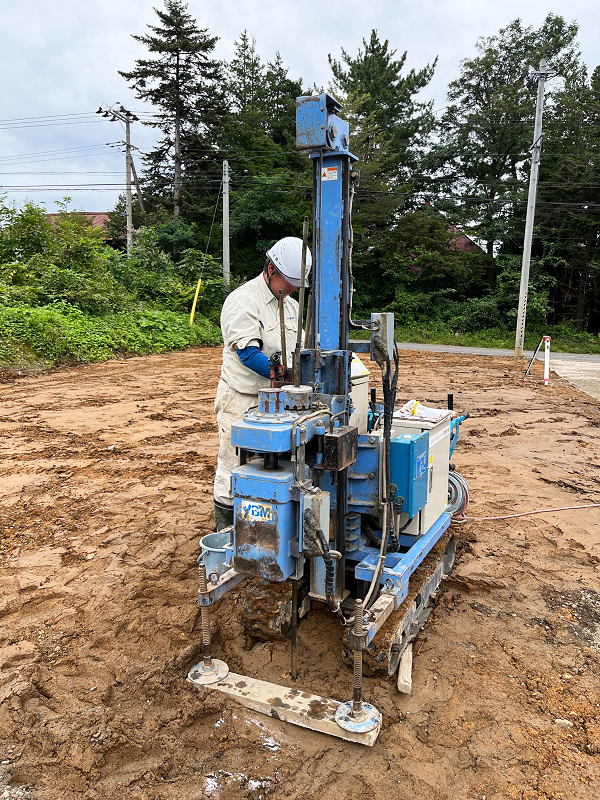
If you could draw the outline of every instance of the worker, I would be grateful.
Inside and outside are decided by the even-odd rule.
[[[299,288],[301,281],[302,240],[295,237],[285,237],[268,249],[263,273],[234,290],[226,299],[222,309],[220,321],[223,338],[223,362],[215,402],[219,436],[219,451],[214,486],[214,510],[216,531],[233,524],[233,501],[231,485],[232,469],[238,465],[238,456],[231,442],[232,424],[241,419],[248,408],[257,404],[259,390],[270,386],[270,369],[268,357],[282,350],[278,297],[281,289],[283,298],[287,361],[286,368],[291,367],[291,357],[296,344],[299,313],[299,304],[290,295]],[[310,272],[312,257],[307,248],[306,259],[306,278]]]

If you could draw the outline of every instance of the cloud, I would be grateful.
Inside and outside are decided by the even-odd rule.
[[[400,53],[407,51],[407,67],[419,69],[439,56],[436,73],[422,99],[434,99],[436,108],[444,106],[447,83],[459,74],[460,60],[474,54],[477,37],[491,35],[518,16],[525,24],[539,26],[548,12],[545,0],[533,0],[526,6],[519,0],[440,0],[427,4],[412,1],[356,0],[293,3],[285,0],[231,0],[226,5],[216,0],[189,0],[189,11],[201,27],[220,38],[216,52],[220,58],[231,58],[235,40],[244,28],[256,38],[258,53],[268,61],[279,51],[292,78],[302,78],[305,86],[327,85],[331,77],[327,57],[329,53],[339,59],[342,47],[353,56],[374,27]],[[163,8],[162,0],[152,3],[140,0],[99,0],[87,6],[79,0],[4,0],[0,9],[0,80],[2,87],[2,120],[92,112],[102,103],[120,101],[133,110],[141,106],[117,71],[130,69],[145,50],[130,35],[147,33],[147,25],[158,21],[152,5]],[[117,172],[117,176],[96,176],[95,182],[120,180],[118,172],[123,169],[123,157],[117,151],[102,147],[85,155],[40,163],[13,158],[22,154],[95,145],[124,138],[120,126],[97,117],[70,125],[44,124],[0,129],[0,172],[15,171],[81,171],[81,176],[0,175],[0,185],[46,185],[56,179],[65,185],[93,181],[89,172]],[[105,191],[10,192],[9,198],[53,201],[71,193],[75,206],[91,211],[114,207],[119,188]],[[600,61],[596,0],[580,0],[576,8],[583,58],[592,70]],[[143,149],[151,147],[155,134],[138,124],[132,131],[133,142]],[[553,11],[570,21],[574,14],[572,2],[554,0]]]

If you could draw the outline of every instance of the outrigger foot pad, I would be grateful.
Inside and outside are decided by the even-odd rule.
[[[205,665],[202,661],[192,667],[188,674],[188,679],[197,685],[208,685],[216,683],[226,678],[229,673],[229,668],[226,663],[218,659],[211,659],[211,665]]]
[[[363,702],[361,710],[356,713],[353,709],[353,701],[339,704],[335,714],[335,720],[338,726],[344,730],[356,733],[366,733],[376,729],[381,723],[382,719],[381,714],[373,705]]]

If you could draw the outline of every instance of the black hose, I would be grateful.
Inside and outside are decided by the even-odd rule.
[[[332,557],[329,552],[329,546],[321,529],[317,527],[315,532],[322,550],[322,556],[325,567],[325,591],[326,597],[333,596],[334,592],[335,569]]]
[[[320,528],[316,519],[311,509],[306,509],[304,513],[304,521],[306,526],[315,536],[318,542],[325,567],[325,593],[326,601],[332,611],[342,622],[345,627],[352,624],[353,619],[347,620],[341,609],[340,604],[336,601],[334,593],[335,569],[332,556],[330,554],[328,541],[324,533]]]

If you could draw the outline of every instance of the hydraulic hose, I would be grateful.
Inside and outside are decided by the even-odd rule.
[[[462,522],[465,518],[465,512],[469,503],[469,488],[466,480],[461,474],[455,471],[451,470],[448,475],[448,502],[446,510],[451,514],[452,522]]]
[[[325,567],[325,593],[327,598],[334,597],[335,569],[331,555],[330,555],[328,543],[325,538],[323,531],[317,527],[315,532],[322,550],[322,555]]]
[[[305,523],[309,529],[315,536],[318,542],[325,567],[325,595],[327,603],[335,615],[341,620],[343,625],[347,627],[353,623],[354,617],[349,620],[346,619],[341,609],[340,603],[336,601],[334,593],[335,569],[332,557],[330,553],[328,541],[312,511],[308,508],[304,513],[304,519]]]
[[[382,381],[384,401],[384,467],[383,472],[384,482],[383,519],[381,543],[376,569],[364,600],[364,606],[367,610],[376,599],[388,549],[389,542],[393,527],[393,514],[390,487],[390,445],[393,411],[395,403],[399,366],[399,355],[397,347],[394,343],[394,370],[392,374],[390,356],[386,354],[385,360],[381,357],[377,360],[382,370]],[[398,541],[394,529],[393,534],[394,548],[398,549]],[[383,356],[383,347],[382,351],[380,355]]]

